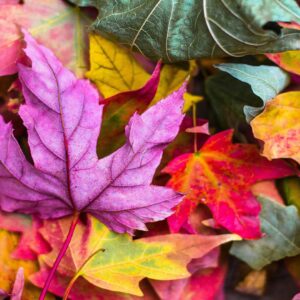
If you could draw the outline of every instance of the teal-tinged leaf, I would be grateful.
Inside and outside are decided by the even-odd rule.
[[[253,6],[256,1],[242,0],[184,0],[180,1],[170,0],[118,0],[114,1],[98,0],[73,0],[72,2],[78,5],[89,6],[94,6],[100,11],[97,19],[93,24],[93,29],[110,38],[139,52],[152,59],[162,59],[166,62],[172,62],[202,57],[209,57],[232,56],[238,57],[253,54],[271,52],[281,52],[286,50],[299,49],[300,45],[299,41],[300,31],[292,29],[284,29],[278,34],[271,30],[264,29],[263,25],[268,22],[283,21],[300,21],[300,10],[294,0],[277,1],[271,0],[261,0]],[[258,17],[262,15],[262,20]]]
[[[244,82],[250,85],[254,94],[261,98],[263,105],[259,107],[254,107],[249,105],[245,105],[243,110],[246,117],[247,122],[249,122],[257,115],[263,110],[267,102],[273,98],[283,90],[289,83],[289,75],[285,72],[279,68],[274,66],[254,66],[243,64],[237,64],[229,63],[227,64],[220,64],[216,66],[219,69],[230,74],[232,76],[239,80]],[[247,102],[247,99],[244,100]]]
[[[244,261],[250,266],[255,269],[260,269],[274,261],[276,261],[289,256],[297,256],[300,252],[300,220],[298,216],[296,206],[284,206],[274,201],[264,198],[258,198],[262,206],[262,210],[260,216],[262,232],[266,235],[264,237],[258,240],[251,240],[238,242],[234,242],[230,250],[231,254]]]
[[[219,73],[209,77],[205,82],[205,89],[207,98],[214,113],[213,121],[217,121],[219,128],[226,129],[232,128],[236,129],[236,134],[241,126],[246,123],[243,109],[245,105],[258,106],[261,104],[260,98],[255,95],[248,84],[238,80],[224,72],[219,72]]]
[[[276,21],[289,22],[294,21],[300,23],[300,15],[299,6],[296,1],[286,0],[258,0],[252,1],[246,0],[236,1],[241,3],[245,8],[246,14],[252,15],[256,23],[262,26],[270,20],[270,14],[272,17],[272,21]]]

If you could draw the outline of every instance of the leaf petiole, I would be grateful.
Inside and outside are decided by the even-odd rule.
[[[67,250],[70,243],[75,230],[77,224],[79,220],[80,212],[75,212],[74,215],[72,222],[70,226],[69,231],[60,251],[53,265],[51,270],[45,283],[42,291],[40,295],[39,300],[44,300],[49,287],[56,271],[59,265]]]

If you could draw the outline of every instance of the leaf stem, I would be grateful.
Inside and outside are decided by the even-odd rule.
[[[197,104],[193,103],[192,111],[193,117],[193,127],[196,127],[197,125],[196,107],[196,105]],[[197,134],[198,133],[194,132],[194,153],[197,153],[198,152],[197,141]]]
[[[70,243],[75,230],[77,224],[79,220],[80,213],[76,212],[74,215],[72,222],[70,226],[69,231],[60,251],[52,267],[50,274],[49,274],[39,298],[39,300],[44,300],[49,287],[51,282],[58,267],[61,261],[67,250]]]
[[[63,300],[67,300],[71,290],[75,282],[78,278],[80,274],[78,273],[79,274],[75,274],[77,275],[73,277],[69,283],[66,290],[65,291],[63,298]]]

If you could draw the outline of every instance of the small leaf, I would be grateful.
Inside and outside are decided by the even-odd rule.
[[[297,30],[283,28],[278,36],[274,31],[262,29],[267,22],[288,21],[300,21],[300,10],[295,0],[291,0],[275,3],[271,0],[260,1],[255,5],[250,1],[246,0],[240,1],[225,0],[171,1],[167,0],[113,1],[96,0],[78,1],[74,0],[71,2],[86,6],[95,6],[99,11],[99,16],[91,27],[96,31],[131,48],[152,59],[162,59],[166,62],[182,61],[202,57],[239,56],[271,52],[281,52],[287,50],[299,49],[298,39],[300,34]]]
[[[181,155],[172,160],[163,171],[172,176],[167,185],[178,191],[186,194],[184,201],[178,206],[175,212],[175,217],[179,214],[182,220],[187,219],[190,208],[199,203],[203,203],[209,207],[217,224],[245,238],[250,239],[259,238],[261,235],[258,216],[260,210],[260,206],[250,189],[253,184],[259,181],[268,179],[279,178],[292,175],[295,171],[283,161],[274,161],[270,162],[266,159],[260,156],[256,146],[247,144],[232,144],[231,140],[233,134],[233,130],[227,130],[211,136],[205,143],[198,153],[189,153]]]
[[[269,159],[280,158],[290,158],[295,160],[300,164],[300,154],[299,150],[300,136],[300,121],[299,117],[300,107],[300,92],[287,92],[279,95],[268,103],[264,111],[254,119],[252,120],[251,125],[254,134],[256,138],[261,140],[264,142],[263,151],[263,155]]]
[[[230,250],[231,254],[244,261],[250,266],[255,269],[260,269],[274,261],[276,261],[288,256],[294,256],[300,254],[300,222],[297,211],[296,206],[285,206],[266,198],[258,198],[262,206],[262,210],[260,216],[262,231],[264,235],[261,239],[252,241],[243,241],[233,244]]]
[[[122,235],[114,233],[94,218],[90,216],[87,227],[82,224],[78,224],[74,234],[74,238],[71,242],[70,247],[58,268],[58,272],[63,275],[75,278],[82,277],[94,285],[105,289],[133,294],[143,296],[139,286],[139,281],[146,277],[161,280],[177,279],[189,277],[190,275],[186,268],[191,259],[201,257],[216,247],[224,243],[234,240],[241,239],[236,235],[229,234],[214,236],[188,235],[168,235],[145,238],[134,240],[128,235]],[[49,266],[51,266],[60,248],[61,242],[65,239],[70,219],[62,219],[54,223],[46,221],[45,226],[41,232],[46,240],[51,244],[53,250],[48,254],[40,256],[40,259]]]
[[[247,122],[249,122],[264,109],[266,103],[276,96],[281,91],[289,84],[289,78],[288,74],[277,67],[269,66],[254,66],[242,64],[231,64],[223,64],[217,65],[217,68],[223,71],[228,73],[239,80],[249,84],[251,86],[253,93],[262,99],[263,103],[262,107],[255,107],[247,105],[244,107],[244,111],[246,118]]]

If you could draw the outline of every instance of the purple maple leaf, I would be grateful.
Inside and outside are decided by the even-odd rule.
[[[185,88],[181,88],[151,108],[141,115],[134,114],[126,128],[126,144],[109,156],[99,160],[96,154],[96,145],[100,130],[102,109],[97,91],[87,80],[78,80],[69,70],[65,69],[50,50],[38,44],[28,33],[24,32],[26,44],[25,53],[32,62],[32,66],[19,65],[19,77],[26,102],[20,109],[20,115],[28,131],[28,138],[34,166],[27,161],[13,135],[11,124],[5,124],[0,116],[0,209],[9,212],[20,212],[38,215],[43,218],[58,218],[78,212],[90,213],[115,231],[133,233],[134,229],[147,230],[144,223],[161,220],[172,214],[172,208],[181,201],[182,196],[169,188],[151,185],[154,173],[161,160],[163,149],[175,138],[183,117],[181,110]]]

